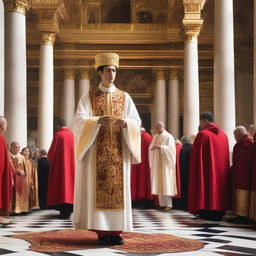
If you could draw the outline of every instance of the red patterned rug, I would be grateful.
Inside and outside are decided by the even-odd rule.
[[[107,246],[101,246],[97,244],[97,237],[94,232],[81,230],[71,230],[63,230],[44,232],[32,233],[16,235],[12,237],[25,240],[31,243],[30,248],[31,250],[41,252],[57,252],[75,250],[97,249],[105,247]],[[135,253],[162,253],[181,252],[197,250],[204,247],[204,243],[195,240],[183,238],[165,234],[149,234],[133,233],[129,233],[124,233],[123,236],[126,244],[119,246],[109,246],[109,248]]]

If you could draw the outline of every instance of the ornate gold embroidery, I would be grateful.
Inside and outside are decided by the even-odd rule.
[[[119,210],[124,208],[123,187],[123,175],[122,152],[121,129],[112,123],[110,127],[101,127],[97,138],[96,161],[96,209],[105,210]],[[123,117],[125,96],[123,91],[117,89],[114,93],[104,93],[97,88],[95,91],[91,92],[92,107],[95,115],[98,116],[111,115],[114,119]]]

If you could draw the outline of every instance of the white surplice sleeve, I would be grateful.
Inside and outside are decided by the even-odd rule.
[[[91,104],[90,95],[91,94],[87,93],[82,96],[78,104],[78,105],[75,117],[73,121],[73,131],[75,136],[76,152],[76,158],[81,161],[84,155],[91,146],[93,142],[94,142],[99,131],[101,126],[98,122],[99,116],[93,116]]]
[[[124,138],[127,145],[133,157],[133,163],[140,163],[141,161],[141,136],[140,131],[141,121],[138,112],[134,103],[129,94],[125,93],[125,102],[124,119],[127,123],[127,127],[123,129]]]

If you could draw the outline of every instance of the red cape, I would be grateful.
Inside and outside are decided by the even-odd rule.
[[[189,183],[188,206],[189,213],[196,213],[199,209],[224,211],[230,209],[231,209],[232,188],[231,183],[231,174],[229,160],[229,149],[227,135],[213,123],[211,123],[201,130],[196,137],[191,153],[190,164]]]
[[[181,198],[181,184],[180,167],[180,151],[182,147],[182,145],[180,144],[176,144],[176,176],[177,190],[177,194],[173,197],[176,198]]]
[[[0,134],[0,206],[1,214],[5,215],[9,212],[12,193],[12,180],[13,168],[10,161],[10,158],[6,142],[2,134]]]
[[[151,180],[150,176],[149,157],[148,150],[150,145],[152,141],[152,137],[151,136],[148,132],[144,131],[141,136],[141,163],[139,164],[134,164],[132,165],[131,174],[131,195],[132,201],[142,200],[143,199],[147,199],[154,200],[155,198],[151,193]]]
[[[55,134],[55,135],[48,153],[48,158],[50,162],[50,169],[48,182],[47,201],[47,205],[58,205],[66,203],[73,204],[74,190],[75,166],[74,141],[74,137],[72,132],[67,128],[62,128],[62,129]]]
[[[252,145],[252,140],[247,137],[242,140],[236,143],[233,149],[233,160],[232,173],[233,177],[234,187],[236,189],[250,190],[251,182],[251,171],[249,163],[250,157],[250,153]]]

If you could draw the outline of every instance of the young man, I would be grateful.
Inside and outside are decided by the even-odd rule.
[[[132,220],[130,188],[130,177],[131,161],[133,157],[136,162],[140,162],[140,128],[141,122],[135,106],[130,96],[125,92],[115,87],[114,82],[119,64],[119,56],[114,53],[98,54],[95,59],[97,68],[101,79],[100,85],[82,96],[79,103],[74,121],[74,131],[76,138],[76,158],[77,160],[75,192],[74,218],[75,228],[80,229],[87,229],[95,231],[98,236],[99,243],[106,245],[124,244],[121,235],[122,231],[132,231]]]

